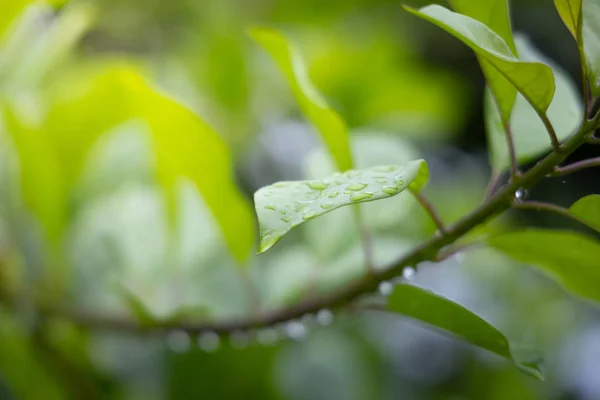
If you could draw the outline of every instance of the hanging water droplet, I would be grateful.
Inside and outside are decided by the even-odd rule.
[[[309,181],[311,182],[307,182],[307,184],[311,189],[315,190],[319,190],[319,191],[323,190],[327,188],[328,184],[322,181]]]
[[[266,328],[259,330],[256,335],[256,338],[259,343],[263,345],[267,346],[275,344],[279,340],[279,336],[277,331],[275,329],[271,328]]]
[[[302,218],[303,220],[307,221],[314,218],[317,214],[313,211],[310,210],[303,213]]]
[[[394,286],[391,282],[387,281],[384,281],[379,284],[378,289],[379,293],[383,296],[388,296],[392,294],[394,287]]]
[[[329,193],[328,197],[330,198],[334,198],[338,196],[340,192],[336,190],[337,191],[334,191],[330,193]]]
[[[399,190],[399,188],[395,186],[387,186],[382,189],[384,193],[389,194],[387,195],[392,195],[396,194]]]
[[[230,334],[229,339],[230,343],[233,348],[240,349],[247,347],[250,342],[250,338],[249,334],[243,331],[235,331]]]
[[[368,185],[364,183],[355,182],[346,186],[346,190],[351,191],[358,191],[363,189],[368,186]]]
[[[334,316],[334,315],[330,310],[326,309],[322,309],[317,312],[316,317],[317,323],[323,326],[325,326],[329,325],[333,322]]]
[[[307,334],[307,330],[305,326],[301,322],[295,321],[291,321],[285,325],[285,332],[288,337],[294,340],[302,340]]]
[[[264,208],[270,210],[276,211],[277,210],[276,206],[272,204],[267,204],[269,205],[265,205]]]
[[[374,195],[374,193],[368,192],[360,192],[358,193],[354,193],[350,196],[350,200],[354,202],[360,201],[364,200],[369,199]]]
[[[406,281],[413,279],[416,274],[416,270],[412,267],[405,267],[402,273],[402,275],[403,279],[408,280]]]
[[[328,202],[321,204],[320,207],[325,210],[328,210],[334,208],[336,204],[333,202]]]
[[[518,189],[515,193],[515,199],[519,202],[523,201],[526,198],[528,193],[527,192],[525,189]]]
[[[166,339],[167,346],[174,352],[179,353],[184,353],[188,351],[190,347],[191,341],[189,335],[185,331],[177,330],[169,333]]]
[[[198,345],[200,349],[206,352],[214,352],[219,348],[220,342],[219,336],[214,332],[205,332],[200,334],[198,338]]]

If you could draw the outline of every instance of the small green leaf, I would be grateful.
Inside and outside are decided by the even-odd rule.
[[[397,284],[388,299],[387,309],[425,323],[433,327],[452,334],[472,344],[497,354],[514,362],[522,372],[542,380],[538,356],[529,361],[519,358],[520,354],[509,341],[498,329],[482,318],[461,305],[429,290],[408,284]]]
[[[580,38],[581,28],[581,18],[582,0],[554,0],[555,6],[561,18],[575,39],[577,40]]]
[[[25,9],[28,6],[32,3],[34,3],[34,0],[13,0],[9,1],[3,1],[2,6],[2,11],[0,14],[0,44],[4,36],[10,32],[10,29],[14,23],[16,23],[19,16]]]
[[[394,196],[406,189],[417,191],[425,184],[428,178],[428,171],[427,164],[422,160],[416,160],[402,166],[383,166],[362,170],[352,170],[337,174],[327,179],[306,181],[281,182],[262,188],[255,193],[255,205],[261,230],[259,253],[266,251],[278,242],[291,229],[311,219],[341,207],[349,205],[377,200]]]
[[[590,195],[580,199],[570,207],[570,211],[581,220],[589,226],[599,232],[600,232],[600,195],[594,194],[595,195]]]
[[[517,89],[539,113],[545,113],[551,102],[555,91],[553,74],[550,67],[541,63],[521,61],[516,58],[509,46],[502,38],[481,22],[467,16],[453,12],[436,4],[417,10],[405,6],[405,9],[413,14],[433,23],[450,33],[468,46],[481,58],[491,65],[507,80],[514,86],[515,90],[508,91],[503,85],[498,86],[494,80],[490,81],[496,99],[501,110],[502,120],[507,121],[515,101]]]
[[[330,107],[311,82],[299,52],[283,35],[276,31],[265,29],[253,29],[250,34],[274,59],[287,79],[300,106],[305,114],[319,131],[331,155],[340,171],[346,171],[353,167],[352,158],[350,150],[348,133],[344,122],[337,112]]]
[[[552,277],[572,292],[579,296],[596,301],[600,301],[600,270],[599,266],[600,254],[600,243],[592,238],[576,232],[553,230],[531,229],[524,231],[509,233],[488,238],[490,245],[517,261],[537,267]]]
[[[591,86],[592,92],[595,96],[600,96],[600,2],[596,0],[583,0],[583,13],[582,17],[583,21],[582,32],[583,45],[588,65],[590,69]]]
[[[551,67],[556,78],[556,93],[546,114],[554,127],[559,140],[565,140],[576,130],[583,117],[583,109],[578,89],[567,72],[540,53],[523,35],[517,35],[516,40],[517,47],[522,60],[543,62]],[[515,147],[518,163],[525,163],[533,160],[552,148],[546,128],[533,108],[519,93],[510,120],[510,125]],[[504,128],[500,115],[489,90],[487,90],[484,102],[485,117],[488,142],[488,151],[493,169],[499,172],[504,170],[510,165],[510,161]]]
[[[139,298],[124,285],[120,283],[116,283],[116,288],[118,293],[129,310],[137,320],[141,326],[146,328],[154,326],[156,324],[157,318],[153,314]]]

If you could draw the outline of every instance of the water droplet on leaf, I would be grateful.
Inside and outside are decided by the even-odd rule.
[[[351,191],[358,191],[363,189],[369,185],[366,185],[368,184],[355,182],[356,183],[352,183],[346,186],[346,190]]]
[[[313,211],[311,211],[309,210],[302,215],[302,219],[306,221],[311,219],[315,217],[316,217],[316,213]]]
[[[321,208],[325,210],[328,210],[334,208],[336,204],[332,202],[328,202],[320,205]]]
[[[339,191],[335,190],[337,191],[334,191],[330,193],[329,193],[328,197],[330,198],[334,198],[338,196],[339,195]]]
[[[310,181],[312,182],[308,182],[307,184],[311,189],[320,191],[326,189],[328,185],[324,182],[320,181]]]
[[[379,184],[383,184],[387,183],[387,179],[385,178],[376,178],[376,182],[381,183]]]
[[[393,195],[397,193],[399,190],[399,188],[395,186],[387,186],[383,188],[383,192],[389,195]]]
[[[281,220],[282,221],[286,223],[288,223],[293,219],[290,217],[282,217]]]
[[[350,200],[354,202],[360,201],[364,200],[369,199],[374,195],[374,193],[368,192],[361,192],[359,193],[354,193],[350,196]]]
[[[397,169],[397,167],[392,165],[387,165],[389,166],[382,166],[374,167],[373,169],[374,171],[383,172],[391,172]]]
[[[267,204],[269,205],[265,205],[264,208],[267,209],[275,211],[277,210],[276,206],[275,206],[271,204]]]

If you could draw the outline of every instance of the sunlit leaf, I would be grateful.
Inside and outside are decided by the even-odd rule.
[[[576,216],[581,220],[587,223],[587,225],[600,232],[600,195],[595,194],[584,197],[580,199],[571,206],[569,210]]]
[[[516,58],[509,46],[501,37],[479,21],[461,14],[455,13],[443,7],[436,5],[431,5],[418,10],[407,7],[404,8],[413,14],[431,22],[452,34],[468,46],[480,57],[495,68],[500,74],[514,86],[515,90],[510,91],[503,85],[498,86],[494,81],[490,81],[504,121],[507,121],[514,103],[517,89],[524,96],[539,113],[544,113],[551,103],[554,93],[554,79],[551,68],[541,63],[521,61]]]
[[[476,346],[483,348],[513,361],[520,370],[530,375],[540,379],[542,378],[538,360],[528,361],[521,359],[511,343],[498,329],[482,318],[461,305],[429,290],[408,284],[397,284],[388,299],[387,309],[425,323],[433,327],[452,334]]]
[[[109,67],[104,66],[95,71],[69,77],[68,82],[58,84],[47,118],[41,123],[51,144],[46,150],[50,155],[54,150],[60,163],[60,176],[64,177],[70,189],[77,183],[89,152],[98,137],[116,125],[135,119],[145,122],[148,126],[157,156],[157,168],[162,181],[169,184],[167,192],[171,194],[178,176],[188,177],[199,190],[214,216],[230,249],[238,261],[246,260],[254,243],[254,217],[248,204],[242,197],[235,185],[232,174],[232,160],[227,146],[221,137],[185,106],[150,86],[134,69],[116,64]],[[38,161],[31,154],[26,168],[31,168],[31,179],[37,179],[44,174]]]
[[[583,45],[587,61],[590,68],[591,87],[592,93],[596,96],[600,96],[600,3],[596,0],[583,0],[583,24],[582,29]]]
[[[509,233],[491,237],[489,241],[490,245],[517,261],[534,266],[555,279],[572,292],[582,297],[600,302],[600,270],[599,266],[600,254],[600,242],[588,236],[575,232],[554,230],[530,229],[523,231]]]
[[[259,253],[266,251],[280,240],[282,236],[295,227],[318,216],[344,206],[386,198],[396,195],[406,189],[417,191],[424,185],[428,177],[428,171],[426,163],[422,160],[417,160],[402,166],[383,166],[362,170],[352,170],[337,174],[330,178],[320,180],[281,182],[262,188],[255,193],[255,205],[261,230]]]
[[[11,27],[16,21],[18,16],[22,13],[27,6],[36,1],[34,0],[8,0],[2,2],[2,12],[0,12],[0,43]]]
[[[578,89],[567,72],[540,53],[525,36],[519,35],[515,39],[521,59],[528,61],[539,61],[550,66],[556,78],[556,93],[546,114],[553,125],[559,140],[565,140],[576,130],[583,117],[583,109]],[[514,142],[518,163],[525,163],[533,160],[551,148],[551,142],[545,126],[533,108],[522,95],[518,94],[517,99],[510,118],[510,126]],[[504,129],[499,112],[488,88],[484,101],[485,117],[488,142],[488,151],[493,169],[499,171],[506,169],[510,164],[508,149]]]
[[[554,0],[555,6],[561,18],[573,36],[576,40],[580,37],[581,19],[582,0]]]
[[[272,56],[287,79],[302,110],[319,131],[331,155],[340,171],[350,170],[353,166],[347,129],[344,122],[334,109],[330,107],[311,82],[299,52],[284,36],[275,31],[264,29],[255,29],[251,31],[252,37]]]

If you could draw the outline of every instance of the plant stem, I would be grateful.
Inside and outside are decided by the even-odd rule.
[[[421,192],[410,190],[410,191],[419,203],[429,216],[436,226],[440,233],[445,234],[446,230],[444,223],[432,204]]]
[[[543,202],[531,201],[516,203],[513,204],[513,208],[524,210],[528,210],[545,211],[553,213],[578,222],[589,227],[588,223],[566,209],[557,205]]]
[[[177,329],[193,333],[211,331],[221,334],[226,334],[240,330],[247,330],[286,322],[310,313],[315,313],[323,308],[332,309],[341,307],[359,297],[376,291],[380,282],[400,276],[405,268],[414,266],[424,261],[434,261],[442,248],[453,243],[477,226],[509,209],[513,204],[514,193],[519,190],[530,188],[553,171],[570,154],[583,144],[592,132],[600,126],[600,118],[596,118],[592,121],[585,121],[574,135],[563,144],[560,152],[554,151],[539,162],[534,167],[503,187],[487,201],[474,210],[468,215],[446,229],[444,234],[435,236],[415,247],[394,263],[383,269],[378,269],[328,294],[303,301],[288,308],[272,311],[256,316],[211,322],[200,321],[182,322],[167,321],[159,323],[153,328],[165,330]],[[44,301],[37,301],[38,310],[44,314],[68,319],[80,325],[98,329],[121,330],[143,332],[144,328],[136,320],[122,317],[93,314]]]
[[[508,122],[505,126],[505,132],[509,153],[511,173],[511,180],[515,180],[520,174],[518,167],[518,161],[516,153],[516,148],[515,146],[511,128]]]
[[[596,167],[600,167],[600,157],[596,157],[598,158],[594,158],[581,161],[562,167],[556,166],[550,176],[563,176],[586,169]]]
[[[500,179],[501,175],[498,171],[492,170],[491,176],[487,186],[483,201],[485,202],[486,201],[493,195],[497,185]]]
[[[537,112],[542,121],[544,125],[551,140],[553,149],[557,153],[561,153],[562,151],[560,142],[558,138],[555,130],[546,113],[542,112]]]

